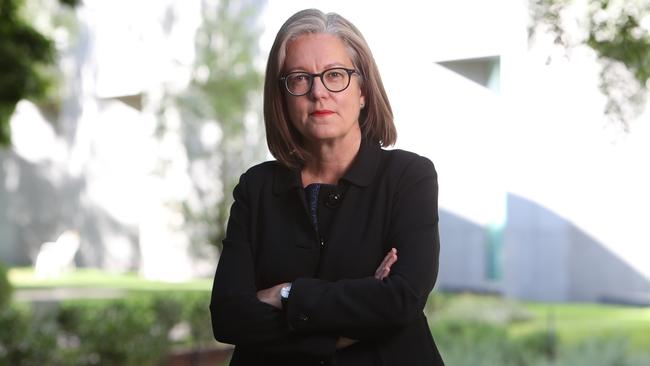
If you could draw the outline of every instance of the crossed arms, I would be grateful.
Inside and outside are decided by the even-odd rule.
[[[293,352],[321,355],[332,354],[338,348],[388,335],[396,328],[406,325],[420,314],[435,281],[439,246],[437,226],[437,183],[433,165],[426,159],[418,159],[405,170],[394,203],[394,216],[391,220],[390,242],[395,243],[395,248],[388,252],[373,274],[368,277],[330,281],[313,278],[294,278],[287,306],[283,309],[279,293],[284,282],[263,290],[255,287],[255,268],[251,246],[247,239],[248,222],[251,215],[245,174],[234,192],[235,200],[231,213],[228,230],[214,284],[210,308],[215,338],[219,341],[276,353]]]

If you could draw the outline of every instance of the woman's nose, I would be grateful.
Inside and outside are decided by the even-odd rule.
[[[312,84],[312,87],[310,93],[314,98],[318,98],[326,96],[329,92],[323,83],[321,77],[314,77]]]

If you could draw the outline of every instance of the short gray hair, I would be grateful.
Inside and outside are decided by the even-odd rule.
[[[322,33],[336,36],[344,42],[355,69],[360,73],[360,84],[366,103],[359,116],[359,121],[363,138],[383,146],[394,145],[397,135],[392,110],[373,56],[365,40],[359,30],[350,22],[336,13],[324,13],[316,9],[307,9],[298,12],[289,18],[279,30],[269,55],[265,77],[264,94],[264,115],[268,148],[275,158],[286,166],[295,167],[305,162],[309,155],[302,143],[302,137],[290,121],[284,98],[284,91],[279,80],[285,70],[283,70],[288,44],[301,35]]]

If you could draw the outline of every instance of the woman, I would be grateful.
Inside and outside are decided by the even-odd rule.
[[[235,190],[223,251],[215,277],[211,305],[213,331],[217,340],[236,345],[230,365],[443,365],[430,333],[423,307],[434,284],[438,268],[437,183],[434,167],[428,159],[406,151],[380,149],[394,143],[396,136],[391,109],[372,55],[360,32],[348,21],[336,14],[324,14],[317,10],[304,10],[292,16],[280,29],[270,53],[265,78],[264,109],[268,146],[277,161],[262,163],[243,174]]]

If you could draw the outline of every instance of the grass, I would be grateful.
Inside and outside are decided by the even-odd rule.
[[[40,279],[36,277],[32,268],[25,267],[23,268],[11,268],[8,273],[9,280],[16,290],[42,289],[53,288],[82,288],[105,289],[116,289],[132,291],[210,291],[212,284],[212,279],[200,279],[183,282],[167,282],[147,280],[135,273],[111,273],[96,269],[90,269],[84,268],[62,274],[59,278],[51,279]]]
[[[612,337],[620,337],[628,339],[631,348],[637,350],[650,350],[650,307],[635,307],[597,304],[564,303],[559,304],[527,303],[522,306],[535,315],[530,321],[511,324],[508,329],[510,334],[515,337],[543,330],[554,329],[563,344],[572,345],[577,344],[589,337],[597,336]]]
[[[434,329],[437,323],[450,320],[463,321],[477,321],[505,328],[508,338],[515,340],[534,334],[553,332],[558,339],[559,343],[566,346],[574,346],[594,337],[626,339],[632,351],[650,350],[650,307],[635,307],[600,304],[570,303],[551,303],[521,302],[496,296],[468,294],[436,294],[430,298],[426,311],[431,325]]]

